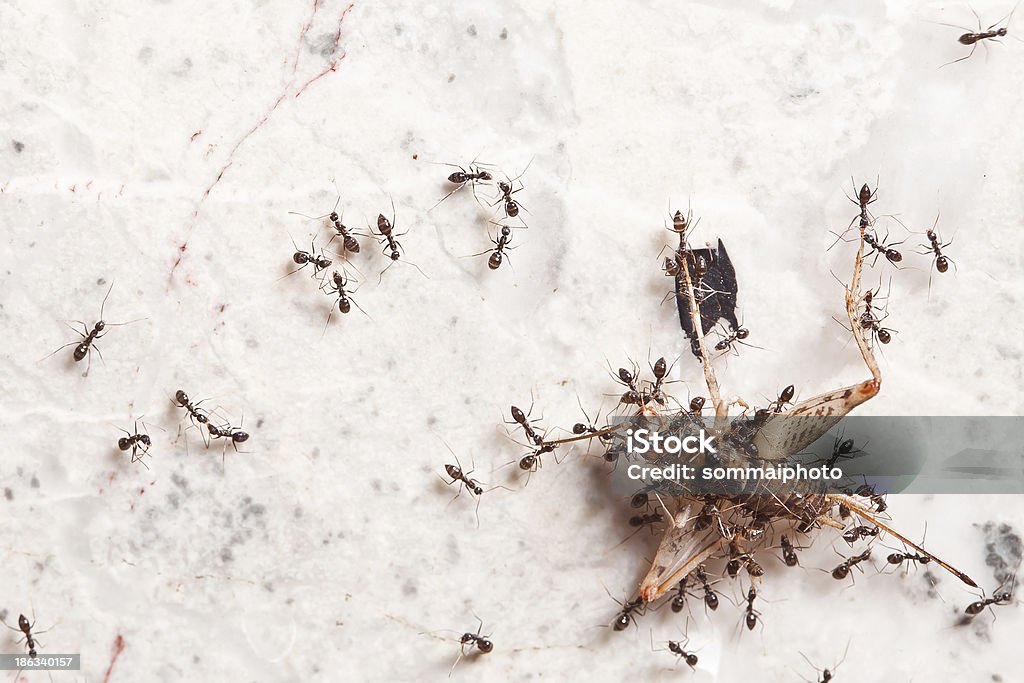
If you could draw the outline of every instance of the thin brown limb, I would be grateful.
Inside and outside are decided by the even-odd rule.
[[[863,519],[870,522],[879,528],[900,540],[906,545],[927,556],[968,585],[972,587],[978,586],[966,573],[962,572],[904,536],[885,523],[875,517],[872,510],[865,507],[851,497],[841,494],[825,494],[828,499],[846,507]]]
[[[620,429],[622,425],[612,425],[597,431],[571,437],[555,440],[544,440],[545,444],[556,446],[595,438],[614,433]]]
[[[859,294],[862,271],[866,226],[861,226],[859,231],[860,236],[853,274],[850,285],[845,290],[846,309],[854,337],[864,361],[871,372],[877,388],[880,389],[881,381],[881,372],[864,335],[864,328],[860,323],[857,309],[865,297]]]
[[[694,332],[696,336],[703,366],[704,374],[709,393],[715,408],[716,420],[716,428],[719,421],[728,415],[728,407],[722,399],[719,386],[706,344],[698,302],[694,291],[687,258],[681,258],[680,263],[690,309],[690,316]]]

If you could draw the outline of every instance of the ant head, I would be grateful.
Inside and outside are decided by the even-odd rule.
[[[139,440],[144,444],[147,446],[151,446],[151,440],[149,436],[150,435],[144,434],[139,436]]]
[[[500,191],[507,194],[511,189],[511,184],[507,182],[503,181],[499,181],[498,186]]]

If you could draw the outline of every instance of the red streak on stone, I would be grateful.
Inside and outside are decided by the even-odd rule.
[[[125,642],[122,635],[118,634],[114,642],[113,655],[102,683],[109,683],[110,678],[116,661],[125,648]]]

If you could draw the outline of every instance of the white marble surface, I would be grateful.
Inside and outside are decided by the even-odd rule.
[[[862,413],[1021,415],[1022,128],[1023,45],[1009,39],[945,69],[938,66],[967,53],[945,22],[974,25],[968,4],[891,2],[549,3],[236,2],[11,0],[0,6],[1,433],[0,607],[9,623],[34,609],[46,652],[82,652],[84,670],[52,679],[104,681],[117,637],[125,643],[108,680],[444,680],[459,647],[451,639],[483,618],[497,645],[492,655],[460,663],[453,677],[476,680],[644,677],[706,681],[789,681],[815,675],[797,652],[824,667],[847,655],[836,678],[873,681],[1024,681],[1017,643],[1021,620],[1014,606],[953,627],[972,594],[944,574],[932,599],[921,572],[863,575],[842,591],[827,574],[770,562],[762,594],[763,630],[741,630],[739,609],[727,603],[709,619],[696,608],[688,631],[702,662],[695,674],[650,649],[650,638],[678,638],[681,620],[664,609],[623,634],[600,628],[616,611],[608,595],[634,591],[657,541],[643,534],[616,548],[629,529],[622,503],[608,494],[602,467],[579,456],[535,474],[526,490],[489,492],[481,503],[479,529],[467,496],[453,502],[438,477],[451,445],[484,481],[508,484],[520,452],[500,424],[509,404],[535,402],[547,425],[568,425],[616,389],[605,364],[682,354],[677,378],[699,383],[657,265],[668,211],[690,201],[701,220],[697,240],[724,238],[739,274],[742,315],[758,347],[718,363],[725,392],[759,401],[793,382],[804,397],[865,376],[855,350],[830,317],[841,312],[841,289],[829,272],[849,267],[850,248],[824,249],[852,216],[850,178],[881,184],[875,214],[896,213],[917,231],[930,226],[938,210],[959,269],[928,283],[926,258],[893,278],[890,310],[898,338],[884,350],[882,392]],[[316,225],[287,212],[326,213],[336,198],[332,177],[340,185],[347,224],[361,226],[394,203],[407,254],[430,278],[400,263],[376,283],[386,259],[368,243],[353,264],[367,276],[356,297],[362,307],[323,330],[328,301],[303,274],[277,281]],[[891,500],[896,525],[944,556],[994,589],[978,522],[997,521],[1024,530],[1024,506],[1018,497],[914,497]],[[516,232],[512,266],[491,273],[484,258],[461,258],[485,248],[487,213],[465,191],[427,212],[446,190],[444,161],[465,164],[476,156],[515,174],[531,161],[521,196],[530,230]],[[239,455],[176,441],[180,413],[168,400],[179,387],[244,419],[252,437]],[[61,319],[94,319],[110,281],[107,321],[147,320],[109,330],[87,379],[65,351],[40,363],[38,359],[74,337]],[[150,470],[131,464],[114,446],[121,427],[140,415],[154,426]],[[837,560],[824,534],[803,557],[810,567],[832,567]],[[986,25],[1009,12],[1008,1],[973,2]],[[19,651],[16,633],[4,633],[0,651]]]

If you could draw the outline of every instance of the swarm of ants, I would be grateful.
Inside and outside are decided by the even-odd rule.
[[[875,234],[875,220],[867,208],[877,196],[865,183],[856,195],[857,213],[848,229],[857,229],[857,249],[849,282],[844,284],[846,325],[871,376],[866,380],[795,403],[795,386],[789,385],[764,407],[751,407],[740,399],[727,403],[722,398],[713,362],[717,356],[736,352],[750,334],[735,318],[736,277],[730,265],[713,264],[725,250],[692,249],[686,237],[692,220],[677,210],[671,227],[679,242],[662,266],[665,274],[674,277],[682,325],[703,368],[707,394],[680,404],[666,390],[669,363],[662,357],[651,365],[652,380],[641,379],[638,367],[621,368],[612,375],[623,388],[616,415],[601,427],[589,421],[573,425],[571,437],[551,438],[519,406],[510,407],[511,423],[524,434],[530,450],[517,461],[520,469],[528,476],[538,471],[545,457],[575,444],[595,441],[603,446],[603,460],[614,465],[632,458],[625,445],[626,429],[656,423],[658,431],[685,436],[706,428],[718,437],[718,452],[688,456],[687,463],[698,468],[793,463],[800,452],[832,430],[845,415],[880,392],[882,376],[874,355],[876,344],[889,344],[895,331],[881,325],[888,313],[878,307],[879,290],[862,290],[864,268],[880,260],[896,266],[904,257],[892,242]],[[900,541],[905,549],[889,553],[884,562],[890,567],[933,564],[951,573],[966,585],[978,588],[973,578],[897,531],[888,519],[885,494],[870,485],[831,487],[805,480],[785,485],[762,479],[742,486],[696,487],[676,481],[644,486],[631,496],[631,528],[661,527],[664,534],[647,574],[634,597],[622,602],[610,626],[616,631],[626,630],[651,607],[669,604],[673,612],[682,611],[689,596],[701,600],[707,610],[718,610],[720,598],[710,574],[719,565],[730,578],[748,577],[741,623],[750,631],[762,622],[756,603],[766,569],[761,556],[781,550],[781,560],[788,568],[800,565],[798,554],[826,527],[835,529],[848,544],[868,543],[827,570],[835,581],[852,581],[854,572],[872,565],[872,544],[884,535]],[[946,273],[950,260],[934,226],[926,232],[925,250],[938,273]],[[968,621],[990,606],[1010,603],[1013,592],[1001,589],[991,597],[983,597],[963,610]],[[825,464],[829,467],[860,454],[852,440],[837,436]],[[685,641],[668,641],[667,650],[691,667],[697,666],[698,654],[687,650]],[[479,496],[485,491],[478,482],[449,469],[452,480]],[[678,455],[644,455],[646,465],[660,466],[679,462]],[[715,342],[708,336],[722,319],[729,325]],[[833,671],[825,668],[822,680],[832,680]],[[738,416],[729,414],[735,405],[744,409]],[[714,415],[703,415],[708,402]]]

